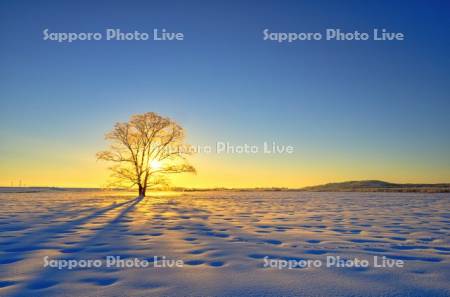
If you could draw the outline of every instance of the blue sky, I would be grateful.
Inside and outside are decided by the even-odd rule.
[[[258,157],[249,162],[257,168],[267,161],[266,171],[282,170],[281,164],[288,166],[291,173],[299,172],[298,185],[309,184],[301,179],[314,165],[324,163],[320,167],[336,173],[317,180],[356,178],[386,178],[399,181],[450,181],[450,117],[450,4],[445,1],[207,1],[21,1],[0,1],[1,42],[0,47],[0,149],[4,166],[0,181],[3,185],[18,175],[11,167],[22,162],[21,169],[26,170],[28,164],[48,163],[46,152],[59,151],[61,160],[76,148],[87,156],[104,146],[102,135],[117,121],[124,121],[133,113],[153,111],[172,117],[187,128],[190,143],[212,143],[220,139],[234,143],[272,141],[294,145],[297,155],[269,160]],[[406,41],[386,42],[367,41],[359,42],[315,41],[279,44],[262,40],[262,31],[265,27],[275,32],[323,32],[327,27],[370,32],[376,27],[406,34]],[[119,28],[123,31],[152,31],[154,27],[185,33],[183,42],[129,42],[95,41],[64,44],[42,40],[42,31],[46,28],[53,32],[104,32],[105,28]],[[74,171],[84,170],[71,162]],[[55,171],[63,169],[55,160]],[[237,157],[223,162],[239,162]],[[249,184],[260,184],[256,179]]]

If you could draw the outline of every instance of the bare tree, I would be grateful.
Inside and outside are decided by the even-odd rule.
[[[147,189],[158,185],[167,183],[167,175],[174,173],[191,172],[195,173],[195,168],[188,163],[186,158],[192,151],[190,146],[184,143],[185,134],[183,128],[169,118],[164,117],[152,112],[148,112],[143,114],[133,115],[128,122],[120,123],[116,123],[112,131],[106,134],[105,138],[111,142],[109,150],[103,151],[97,153],[97,159],[113,163],[109,168],[112,172],[113,184],[117,186],[125,186],[139,189],[139,196],[145,196]]]

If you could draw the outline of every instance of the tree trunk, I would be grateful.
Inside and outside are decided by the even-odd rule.
[[[140,196],[144,197],[145,195],[145,189],[142,185],[138,185],[139,196]]]

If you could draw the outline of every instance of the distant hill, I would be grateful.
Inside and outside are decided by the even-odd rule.
[[[314,186],[302,188],[302,190],[307,191],[328,192],[450,192],[450,183],[432,184],[403,184],[391,183],[383,181],[375,180],[363,180],[361,181],[352,181],[336,183],[330,183],[323,185]]]

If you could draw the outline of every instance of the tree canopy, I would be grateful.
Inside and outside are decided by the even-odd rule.
[[[105,138],[110,142],[110,146],[108,150],[102,151],[97,153],[97,158],[112,163],[109,168],[112,172],[112,185],[123,187],[137,188],[140,196],[145,196],[146,190],[155,186],[168,183],[167,175],[176,173],[191,172],[195,173],[195,168],[189,164],[187,158],[192,152],[189,145],[185,143],[185,133],[182,127],[169,118],[161,116],[153,112],[149,112],[142,114],[133,115],[128,122],[122,122],[116,123],[112,131],[106,134]]]

